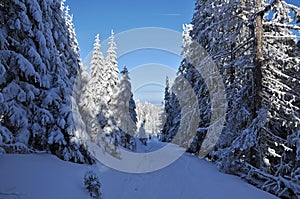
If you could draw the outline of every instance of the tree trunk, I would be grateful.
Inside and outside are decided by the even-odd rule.
[[[252,114],[252,115],[254,119],[257,115],[257,110],[259,110],[261,106],[261,102],[262,82],[262,72],[263,52],[263,25],[262,21],[263,17],[263,12],[256,12],[259,13],[256,15],[255,22],[254,35],[255,33],[255,57],[254,61],[255,63],[255,67],[253,72],[254,80],[254,85],[253,92],[254,96]],[[256,7],[257,11],[259,11],[262,7],[262,0],[256,0]]]

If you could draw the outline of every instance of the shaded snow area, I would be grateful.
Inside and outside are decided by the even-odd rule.
[[[243,181],[238,177],[220,173],[213,164],[189,154],[185,153],[182,157],[169,166],[156,172],[141,174],[124,173],[104,166],[100,163],[92,166],[75,164],[63,161],[54,156],[45,154],[21,155],[0,155],[0,198],[52,199],[54,198],[69,199],[77,199],[89,198],[88,192],[83,188],[83,179],[85,172],[91,169],[97,173],[102,184],[101,191],[104,199],[205,199],[219,199],[223,198],[238,199],[271,199],[276,197],[260,190]],[[139,145],[140,152],[145,151],[153,151],[163,146],[163,144],[152,140],[147,146]]]

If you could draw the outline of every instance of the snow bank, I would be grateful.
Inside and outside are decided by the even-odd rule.
[[[11,193],[19,195],[19,198],[44,199],[62,198],[63,199],[70,198],[74,199],[79,198],[89,198],[88,194],[83,187],[83,178],[86,171],[90,169],[94,170],[98,175],[102,184],[101,190],[103,198],[112,199],[169,199],[186,198],[193,199],[204,198],[212,199],[229,198],[233,199],[238,198],[248,199],[259,198],[270,199],[277,198],[248,184],[237,177],[218,172],[217,168],[211,163],[189,154],[184,154],[181,158],[171,165],[156,172],[141,174],[133,174],[120,172],[106,167],[99,163],[93,166],[81,165],[63,161],[52,155],[43,154],[27,155],[0,155],[0,193]],[[145,151],[161,147],[160,143],[149,143]],[[14,196],[0,196],[0,198],[18,198]]]

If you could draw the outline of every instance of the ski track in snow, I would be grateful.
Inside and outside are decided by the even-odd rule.
[[[58,198],[66,199],[89,198],[88,194],[83,187],[83,177],[86,171],[90,169],[94,170],[98,175],[102,184],[101,191],[104,199],[208,199],[218,199],[222,198],[241,199],[271,199],[276,197],[262,191],[243,181],[238,177],[220,173],[213,164],[190,154],[185,153],[182,157],[172,164],[167,167],[155,172],[140,174],[133,174],[121,172],[104,166],[100,163],[90,166],[71,163],[62,161],[52,155],[39,154],[23,155],[14,154],[0,156],[0,193],[13,193],[18,194],[18,197],[5,195],[3,198],[0,194],[0,199],[4,198],[49,199]],[[165,144],[153,140],[146,146],[138,145],[139,150],[146,152],[158,149]]]

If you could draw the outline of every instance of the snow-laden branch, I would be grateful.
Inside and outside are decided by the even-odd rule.
[[[296,14],[300,14],[300,8],[294,5],[287,3],[284,1],[282,1],[283,4],[293,10]]]
[[[279,39],[282,38],[280,39],[287,38],[294,38],[295,39],[300,38],[300,36],[292,35],[281,36],[267,35],[263,35],[264,38],[273,38],[277,39],[275,38]]]
[[[258,15],[263,15],[271,10],[273,6],[279,2],[280,1],[282,0],[275,0],[270,4],[268,5],[263,8],[262,8],[255,14]]]
[[[223,51],[219,53],[217,53],[213,55],[211,55],[214,60],[220,59],[220,58],[231,55],[231,54],[235,54],[235,53],[239,52],[239,50],[254,42],[254,38],[252,37],[250,38],[248,38],[245,42],[240,45],[239,45],[235,48],[231,50],[227,49],[226,51]],[[250,48],[246,48],[240,53],[242,54],[248,50]]]
[[[263,24],[265,25],[278,27],[291,29],[295,30],[299,30],[300,32],[300,26],[288,24],[284,24],[275,22],[264,22]]]

